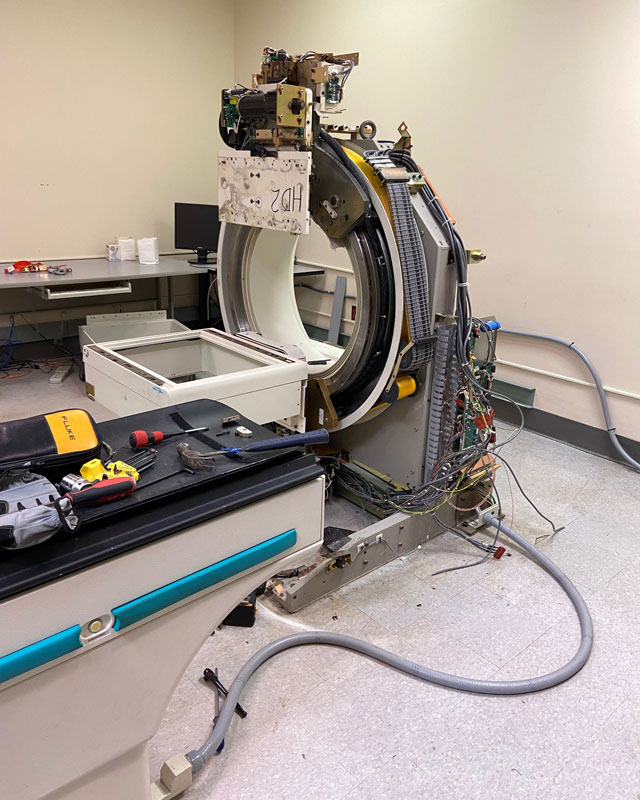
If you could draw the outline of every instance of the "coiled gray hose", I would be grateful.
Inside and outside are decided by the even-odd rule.
[[[450,688],[473,693],[501,695],[511,695],[533,692],[552,687],[565,681],[577,673],[588,660],[593,645],[593,626],[589,611],[581,595],[565,574],[546,556],[521,536],[502,523],[488,512],[483,518],[484,523],[497,528],[519,546],[554,578],[570,599],[576,611],[581,627],[581,639],[577,652],[568,663],[554,671],[535,678],[507,681],[489,681],[456,676],[417,664],[365,641],[346,635],[321,631],[304,632],[283,637],[267,645],[255,653],[240,670],[230,689],[219,716],[207,740],[200,749],[189,752],[186,756],[192,765],[194,776],[217,751],[224,738],[233,717],[235,707],[247,683],[255,671],[270,658],[287,649],[298,646],[323,644],[344,648],[371,658],[416,678]]]
[[[548,341],[566,346],[576,354],[583,362],[589,371],[593,379],[600,398],[606,429],[613,445],[622,458],[633,468],[640,471],[640,463],[633,458],[621,445],[616,434],[612,420],[605,391],[600,378],[593,364],[586,354],[579,349],[574,343],[555,336],[527,332],[510,329],[500,328],[501,333]]]

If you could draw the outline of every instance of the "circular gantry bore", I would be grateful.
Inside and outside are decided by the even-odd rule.
[[[313,338],[301,317],[294,286],[294,263],[299,237],[286,232],[232,224],[224,225],[219,250],[220,294],[227,329],[231,332],[256,331],[267,339],[287,345],[296,345],[305,353],[311,377],[325,381],[339,418],[346,416],[361,404],[378,377],[385,363],[394,322],[394,287],[385,238],[379,224],[370,220],[331,245],[345,248],[352,268],[357,298],[357,312],[348,341],[342,346]]]

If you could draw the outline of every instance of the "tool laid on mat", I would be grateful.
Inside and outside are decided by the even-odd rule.
[[[275,437],[260,441],[256,441],[241,447],[223,447],[219,450],[203,452],[194,449],[186,442],[180,442],[177,446],[177,450],[183,463],[192,470],[215,469],[215,459],[224,456],[228,458],[244,453],[257,452],[326,443],[329,441],[329,434],[326,429],[322,428],[309,432]]]
[[[157,444],[167,439],[178,436],[209,430],[207,426],[172,432],[134,430],[129,437],[129,445],[134,449],[149,446],[147,445]]]
[[[119,460],[111,461],[104,463],[97,458],[83,464],[80,470],[81,477],[92,483],[98,480],[103,480],[124,475],[131,477],[138,481],[142,471],[152,466],[157,456],[157,451],[150,449],[131,455],[126,462]]]
[[[180,442],[177,446],[177,451],[183,464],[190,470],[215,470],[215,457],[224,453],[221,451],[213,451],[203,452],[192,449],[187,442]]]
[[[127,496],[133,493],[136,487],[136,481],[133,477],[125,475],[97,481],[92,483],[80,476],[73,474],[68,474],[61,479],[60,484],[61,491],[65,492],[64,497],[74,505],[84,503],[100,503],[113,501]]]
[[[301,446],[308,446],[316,444],[321,444],[329,442],[329,432],[323,428],[307,432],[295,434],[287,436],[280,436],[260,441],[256,441],[244,446],[236,447],[223,447],[221,453],[229,455],[234,455],[244,452],[255,452]]]

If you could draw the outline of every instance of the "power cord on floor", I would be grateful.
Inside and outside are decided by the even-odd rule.
[[[581,626],[580,646],[571,660],[561,667],[549,673],[532,678],[509,681],[493,681],[461,677],[423,666],[362,640],[342,634],[323,631],[307,631],[283,637],[261,648],[240,670],[229,691],[228,696],[206,742],[198,749],[176,758],[184,775],[186,763],[191,765],[191,774],[187,776],[189,785],[193,778],[216,753],[228,730],[237,704],[251,676],[272,657],[285,650],[304,645],[326,645],[343,648],[367,657],[424,681],[465,692],[496,695],[514,695],[538,691],[556,686],[576,674],[588,660],[593,645],[593,625],[589,611],[580,593],[565,574],[544,554],[537,549],[525,538],[511,529],[489,512],[483,516],[483,522],[508,537],[552,576],[565,592],[573,605]]]

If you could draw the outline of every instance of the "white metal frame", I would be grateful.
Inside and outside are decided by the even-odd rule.
[[[304,361],[280,354],[274,348],[211,329],[203,330],[136,338],[86,346],[83,351],[87,391],[90,396],[117,414],[125,415],[198,399],[207,398],[223,402],[258,424],[280,421],[292,430],[303,431],[305,427],[304,402],[308,367]],[[180,363],[178,346],[197,339],[229,362],[237,361],[231,371],[210,377],[203,377],[181,383],[171,379],[184,373],[184,365]],[[136,359],[136,348],[146,348],[150,360],[158,366],[154,368]]]

